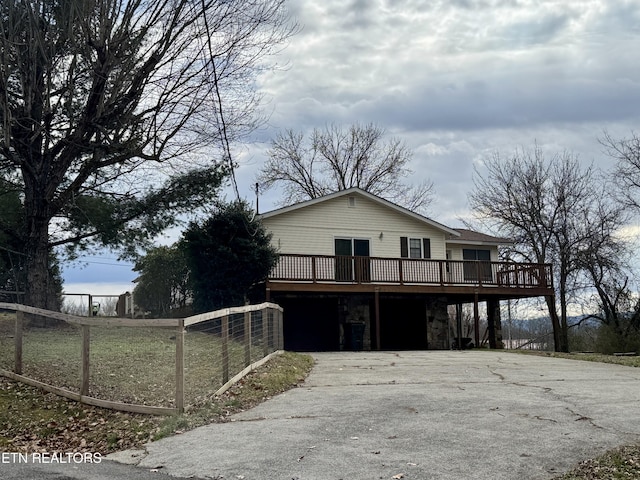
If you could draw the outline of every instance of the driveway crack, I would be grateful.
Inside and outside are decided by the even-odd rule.
[[[570,407],[566,406],[565,409],[568,411],[573,415],[577,417],[574,421],[585,421],[595,428],[602,429],[604,429],[604,427],[597,425],[591,417],[588,417],[572,410]]]

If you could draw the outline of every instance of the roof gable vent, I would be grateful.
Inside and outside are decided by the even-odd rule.
[[[352,196],[348,196],[350,197],[347,197],[348,203],[348,207],[355,207],[356,205],[356,197]]]

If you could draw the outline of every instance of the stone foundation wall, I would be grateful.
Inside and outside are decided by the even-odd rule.
[[[427,330],[428,349],[450,349],[450,344],[448,330],[449,322],[449,318],[446,298],[429,298],[425,300],[426,306]]]

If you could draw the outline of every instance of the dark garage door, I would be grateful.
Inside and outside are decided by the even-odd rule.
[[[424,349],[428,348],[427,337],[426,308],[424,300],[416,299],[384,299],[380,299],[380,312],[381,346],[382,350],[409,350]]]
[[[286,350],[295,351],[339,351],[338,301],[334,298],[324,299],[311,298],[307,299],[293,299],[281,298],[274,301],[284,308],[283,330],[284,334],[284,346]]]

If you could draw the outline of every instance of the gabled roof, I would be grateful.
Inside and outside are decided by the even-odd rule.
[[[453,238],[459,237],[460,233],[455,229],[453,229],[431,219],[400,206],[382,198],[356,187],[332,193],[325,196],[301,202],[288,206],[277,209],[258,215],[262,219],[270,218],[282,214],[290,212],[330,200],[355,194],[360,195],[374,202],[394,210],[403,215],[405,215],[428,225],[441,230],[447,233]]]
[[[476,244],[479,245],[502,245],[513,244],[512,240],[502,237],[496,237],[471,230],[458,228],[454,229],[459,233],[460,236],[448,238],[446,242],[451,243]]]

